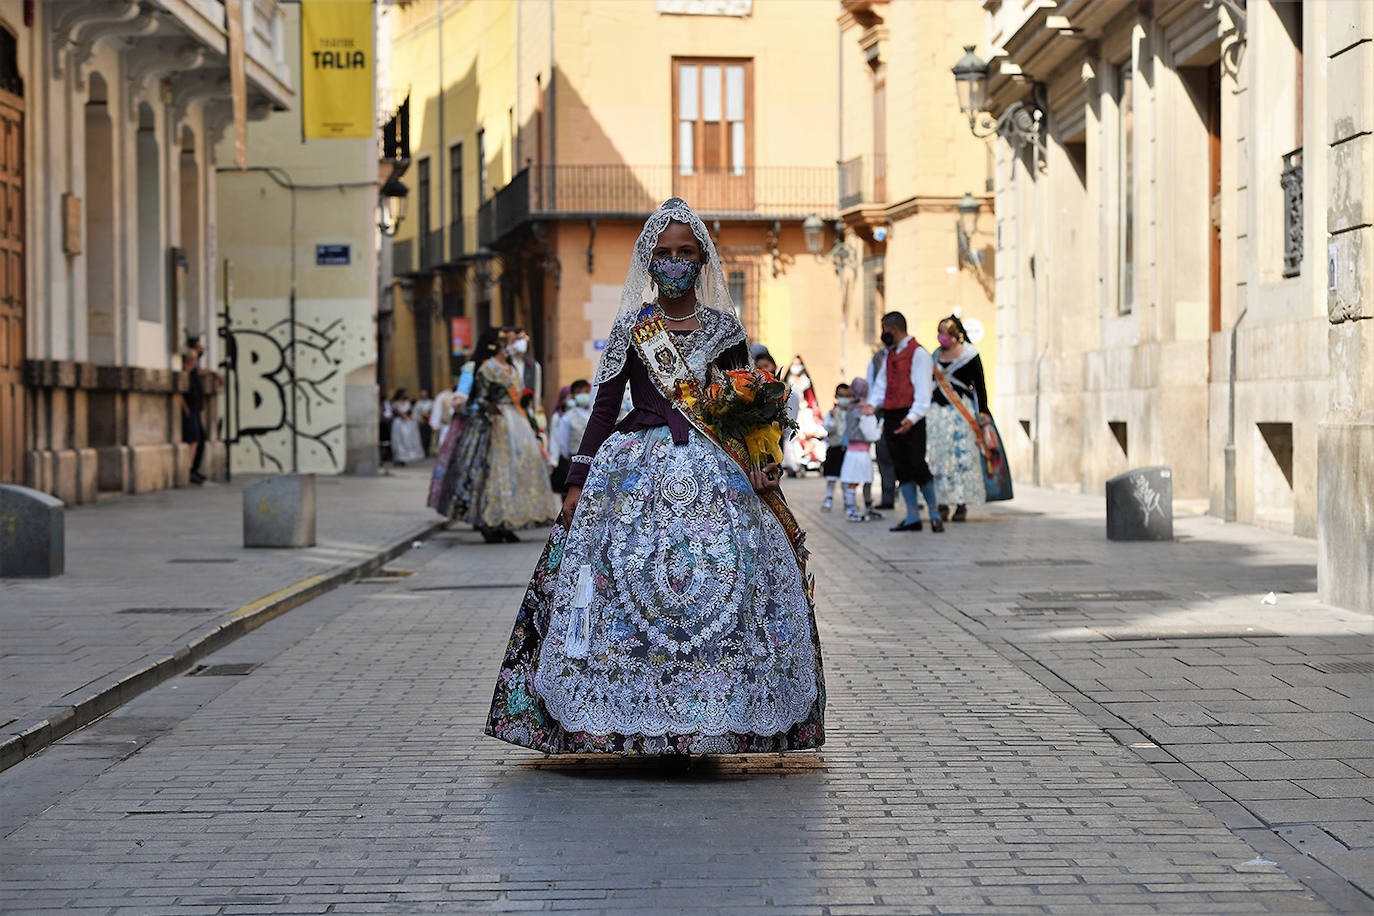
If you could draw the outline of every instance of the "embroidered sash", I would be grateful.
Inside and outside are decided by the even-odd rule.
[[[938,361],[933,361],[934,375],[946,398],[958,411],[970,428],[974,438],[985,460],[990,460],[989,447],[986,441],[981,426],[962,399],[955,392],[939,366]]]
[[[700,402],[701,387],[659,316],[650,308],[646,308],[630,332],[631,341],[656,388],[691,424],[697,431],[724,451],[747,475],[752,468],[744,442],[721,438],[693,405]],[[771,489],[757,495],[779,521],[794,552],[808,600],[814,611],[814,579],[806,570],[806,560],[809,554],[804,545],[805,534],[778,489]]]

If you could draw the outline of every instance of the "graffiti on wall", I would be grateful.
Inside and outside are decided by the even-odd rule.
[[[294,324],[287,315],[286,303],[278,301],[236,301],[230,315],[220,315],[225,386],[221,404],[221,437],[229,444],[231,468],[236,473],[342,473],[345,464],[346,436],[345,380],[350,371],[375,361],[369,302],[346,300],[304,300],[299,303]]]

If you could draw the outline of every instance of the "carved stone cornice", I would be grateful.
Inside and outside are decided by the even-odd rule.
[[[144,8],[131,19],[97,23],[89,26],[79,28],[77,39],[71,43],[72,74],[79,89],[85,89],[85,69],[93,54],[96,43],[105,38],[130,39],[153,33],[158,27],[158,15],[150,8]]]
[[[206,48],[183,39],[176,39],[160,42],[140,42],[133,46],[125,56],[127,102],[126,106],[130,120],[136,120],[138,99],[150,78],[181,71],[195,70],[203,64],[206,58]]]
[[[189,78],[177,81],[172,88],[172,101],[169,113],[173,125],[178,124],[185,119],[191,105],[217,98],[227,97],[230,92],[229,71],[223,67],[219,69],[208,69],[197,74],[197,78]]]
[[[130,23],[145,13],[137,0],[89,0],[85,2],[73,0],[65,5],[54,5],[55,15],[52,21],[53,77],[63,78],[69,50],[80,45],[93,30],[105,26]]]

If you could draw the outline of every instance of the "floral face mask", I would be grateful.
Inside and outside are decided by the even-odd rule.
[[[685,295],[694,286],[701,267],[700,260],[670,256],[651,259],[648,269],[649,274],[662,294],[669,299],[678,299]]]

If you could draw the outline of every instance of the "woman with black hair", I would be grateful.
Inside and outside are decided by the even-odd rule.
[[[487,542],[518,542],[514,529],[553,522],[560,505],[550,488],[545,461],[531,425],[521,406],[521,378],[511,363],[502,329],[488,329],[480,338],[473,356],[478,363],[472,393],[463,411],[463,425],[451,461],[442,471],[443,483],[431,504],[442,514],[465,521],[481,532]]]
[[[978,350],[967,339],[967,333],[958,316],[949,315],[937,327],[939,346],[933,354],[933,377],[931,408],[928,413],[927,462],[934,476],[938,509],[942,517],[958,522],[966,520],[967,506],[983,504],[986,498],[986,487],[980,453],[983,443],[982,425],[990,420],[984,373]]]

